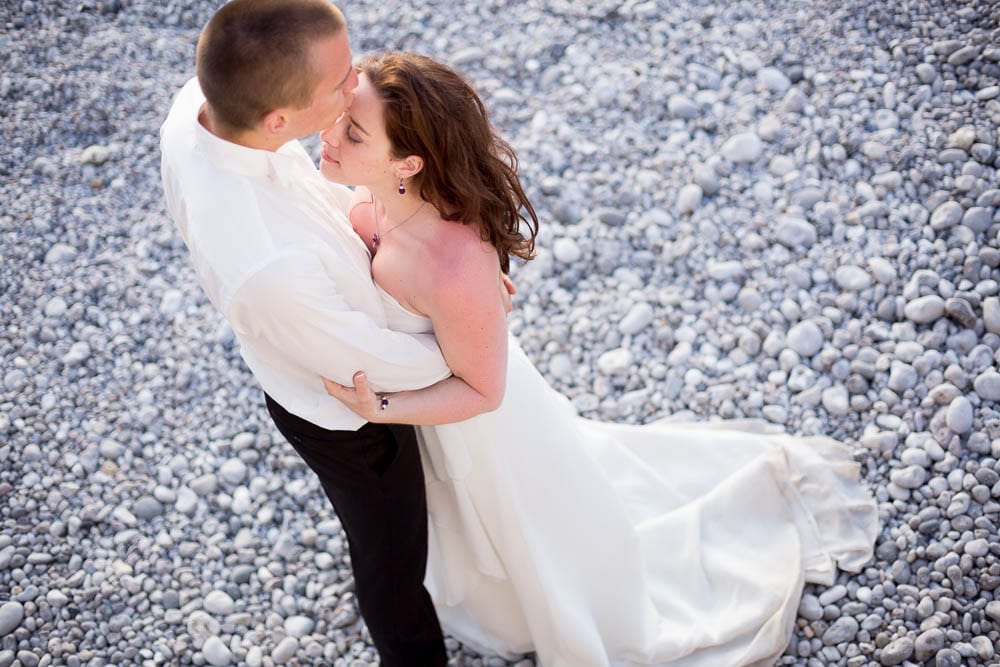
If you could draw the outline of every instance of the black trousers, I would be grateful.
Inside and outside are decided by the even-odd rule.
[[[357,431],[327,430],[289,413],[266,394],[267,408],[279,430],[318,477],[346,532],[354,574],[356,598],[384,667],[442,667],[447,661],[441,630],[430,596],[423,584],[427,564],[428,524],[424,479],[414,427],[368,423]]]

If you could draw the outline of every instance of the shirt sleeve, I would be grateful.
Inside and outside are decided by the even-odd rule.
[[[345,385],[351,385],[353,374],[360,370],[365,371],[374,390],[389,392],[423,388],[452,375],[432,334],[407,334],[382,327],[367,314],[351,308],[341,293],[333,278],[326,273],[318,259],[297,255],[276,261],[256,272],[239,288],[230,305],[230,319],[236,332],[256,347],[283,358],[308,373],[315,373],[318,383],[323,376]]]

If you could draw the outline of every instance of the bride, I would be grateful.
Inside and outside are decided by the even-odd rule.
[[[569,402],[550,388],[508,333],[498,283],[511,255],[530,259],[538,221],[518,182],[514,152],[493,132],[480,98],[458,75],[443,65],[413,54],[390,54],[363,61],[353,104],[336,125],[323,132],[322,172],[330,181],[356,186],[350,220],[372,253],[372,269],[393,329],[434,333],[455,376],[423,391],[373,395],[362,372],[350,388],[327,381],[328,391],[369,421],[418,424],[427,483],[431,543],[426,581],[445,630],[469,645],[510,658],[533,650],[544,667],[655,665],[711,667],[772,664],[789,641],[804,583],[832,584],[838,568],[857,572],[870,557],[877,530],[876,508],[846,447],[827,438],[794,438],[756,422],[656,423],[640,427],[590,421],[577,416]]]

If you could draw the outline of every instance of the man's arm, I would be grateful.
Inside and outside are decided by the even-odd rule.
[[[366,368],[372,386],[379,391],[398,391],[429,386],[451,374],[433,335],[396,332],[382,327],[366,314],[351,308],[318,260],[302,255],[276,262],[257,272],[242,286],[233,301],[230,313],[232,324],[241,336],[259,346],[266,347],[316,376],[317,388],[322,387],[321,375],[349,385],[356,368]]]

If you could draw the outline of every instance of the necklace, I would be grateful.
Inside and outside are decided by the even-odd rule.
[[[376,250],[380,247],[381,240],[385,235],[406,223],[415,217],[417,213],[421,211],[427,202],[425,200],[408,216],[403,220],[381,233],[379,231],[379,219],[377,209],[375,211],[375,221],[376,231],[372,236],[372,245],[374,250]]]

